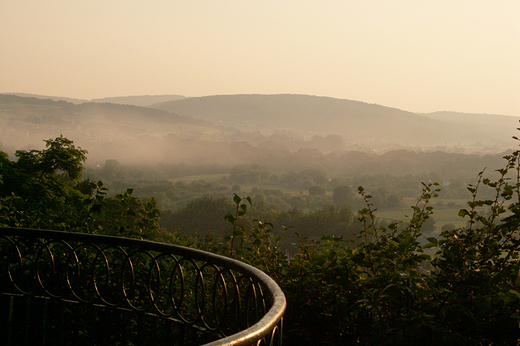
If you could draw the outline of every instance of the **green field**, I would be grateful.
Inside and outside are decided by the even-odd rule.
[[[227,177],[230,175],[227,173],[223,174],[215,174],[193,175],[185,176],[178,178],[172,178],[167,180],[173,183],[179,182],[190,183],[194,181],[204,180],[206,182],[218,181],[225,177]]]

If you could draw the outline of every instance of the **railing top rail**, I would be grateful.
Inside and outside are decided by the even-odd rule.
[[[176,245],[144,240],[101,235],[23,228],[10,228],[0,227],[0,236],[18,236],[43,239],[51,239],[82,242],[90,244],[117,246],[122,246],[150,251],[155,251],[204,261],[238,271],[259,281],[267,288],[272,298],[272,305],[265,315],[256,323],[247,329],[205,345],[218,346],[245,345],[263,337],[276,327],[282,319],[286,306],[285,296],[280,288],[267,274],[252,266],[234,259],[211,253],[191,248]]]

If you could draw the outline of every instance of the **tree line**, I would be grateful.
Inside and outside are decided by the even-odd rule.
[[[356,191],[357,186],[364,186],[371,191],[374,200],[380,209],[395,209],[403,206],[403,198],[414,198],[420,191],[422,182],[440,182],[443,186],[443,199],[465,199],[469,197],[467,185],[476,179],[476,173],[484,167],[497,167],[503,155],[477,155],[451,154],[440,152],[417,152],[403,150],[378,155],[359,152],[351,152],[335,159],[333,165],[316,165],[312,158],[304,157],[298,169],[286,169],[273,163],[269,164],[211,165],[165,164],[146,166],[134,166],[121,164],[115,159],[106,160],[102,167],[87,167],[85,174],[95,180],[101,180],[112,192],[122,193],[131,185],[136,196],[147,198],[154,197],[162,210],[175,210],[185,207],[191,200],[204,197],[227,198],[234,193],[251,195],[256,201],[262,201],[285,209],[296,208],[307,210],[316,210],[332,204],[340,208],[343,203],[340,196],[344,196],[348,205],[355,210],[363,205]],[[345,189],[351,189],[350,197],[345,197]]]

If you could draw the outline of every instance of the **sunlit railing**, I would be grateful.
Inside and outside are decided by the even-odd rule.
[[[0,344],[15,345],[275,345],[281,345],[282,319],[286,304],[284,295],[276,283],[260,270],[235,260],[194,249],[161,243],[116,237],[27,229],[0,228],[0,326]]]

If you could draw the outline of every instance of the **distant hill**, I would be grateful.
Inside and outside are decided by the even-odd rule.
[[[55,101],[66,101],[75,104],[79,104],[87,102],[107,103],[111,103],[144,107],[159,103],[183,99],[186,97],[179,95],[148,95],[132,96],[112,97],[93,99],[90,100],[86,99],[81,99],[62,97],[40,95],[23,93],[3,93],[2,95],[11,95],[23,97],[30,97],[40,99],[47,99]]]
[[[40,148],[43,144],[42,140],[56,137],[62,134],[71,139],[91,152],[99,156],[103,154],[116,156],[110,153],[110,143],[133,143],[138,146],[138,140],[146,136],[160,138],[168,136],[188,137],[194,134],[198,138],[210,136],[214,133],[220,133],[221,129],[209,122],[156,109],[121,104],[87,102],[76,104],[68,102],[11,95],[0,94],[0,149],[12,153],[13,150],[27,147]],[[128,149],[131,155],[132,149],[127,145],[117,144],[120,150]]]
[[[11,117],[16,117],[18,120],[39,117],[43,119],[47,116],[59,117],[63,120],[69,120],[73,119],[78,120],[82,119],[86,121],[103,118],[107,120],[126,122],[137,121],[145,122],[176,123],[203,124],[207,125],[208,123],[200,120],[157,109],[111,103],[84,102],[80,104],[75,104],[62,100],[56,101],[51,99],[47,99],[31,97],[23,97],[12,95],[0,94],[0,116],[4,118]]]
[[[392,139],[403,141],[404,137],[408,137],[410,142],[421,140],[431,134],[430,128],[438,125],[437,121],[408,112],[397,109],[355,101],[304,95],[286,95],[231,95],[196,97],[154,105],[153,107],[229,126],[235,126],[245,130],[265,132],[290,131],[306,136],[335,134],[344,136],[348,139],[356,141],[363,140],[379,140],[384,141]],[[422,135],[417,134],[422,131]]]
[[[98,162],[112,157],[127,162],[155,163],[160,162],[200,164],[235,164],[268,161],[271,154],[282,158],[289,152],[311,153],[315,150],[336,155],[345,151],[384,152],[403,149],[418,151],[443,151],[461,153],[492,153],[503,152],[515,145],[510,138],[517,134],[518,118],[509,116],[444,112],[419,114],[379,105],[341,99],[303,95],[222,95],[186,98],[181,96],[142,96],[100,99],[96,102],[78,100],[74,103],[58,97],[54,100],[45,98],[0,94],[0,150],[13,154],[15,149],[37,149],[43,146],[42,140],[64,135],[89,151],[89,162]],[[116,102],[139,102],[143,104],[171,97],[173,101],[155,103],[148,107],[120,104]]]
[[[455,123],[474,124],[478,125],[493,126],[497,125],[502,126],[511,126],[512,121],[518,122],[519,117],[514,117],[506,115],[489,114],[466,113],[443,111],[439,111],[437,112],[421,114],[425,116],[433,119]]]
[[[0,95],[4,96],[11,95],[28,98],[45,99],[55,101],[64,101],[75,104],[79,104],[84,102],[88,102],[90,100],[82,99],[70,98],[66,97],[48,96],[35,94],[21,93],[2,93]]]
[[[235,126],[245,131],[274,133],[282,131],[287,131],[304,136],[335,134],[343,136],[347,141],[382,146],[390,144],[408,146],[433,147],[447,145],[471,145],[472,142],[487,141],[490,146],[496,146],[513,135],[518,118],[503,116],[481,115],[483,116],[470,115],[457,117],[450,113],[417,114],[398,109],[355,101],[335,98],[284,94],[286,95],[223,95],[187,98],[180,100],[153,105],[153,107],[229,126]]]
[[[93,99],[91,99],[90,102],[106,103],[111,103],[131,105],[145,107],[160,103],[179,100],[185,98],[185,96],[177,95],[144,95],[140,96],[134,96],[112,97]]]

